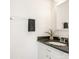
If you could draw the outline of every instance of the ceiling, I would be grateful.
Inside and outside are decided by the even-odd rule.
[[[54,0],[57,6],[58,5],[59,5],[69,0]]]

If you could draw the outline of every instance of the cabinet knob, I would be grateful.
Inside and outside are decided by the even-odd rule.
[[[47,51],[51,52],[52,51],[47,49]]]
[[[47,54],[46,57],[49,57]]]
[[[48,58],[51,59],[51,58],[52,57]]]

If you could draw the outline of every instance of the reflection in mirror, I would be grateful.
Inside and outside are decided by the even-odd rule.
[[[68,29],[68,23],[66,22],[64,22],[63,27],[64,29]]]

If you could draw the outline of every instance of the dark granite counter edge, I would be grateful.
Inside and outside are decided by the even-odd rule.
[[[64,52],[69,54],[69,52],[58,48],[53,45],[47,44],[43,42],[39,41],[37,42],[39,42],[49,46],[57,49]]]
[[[64,52],[69,54],[69,51],[68,51],[61,49],[54,45],[48,44],[46,42],[48,40],[49,36],[45,37],[38,37],[38,42],[42,43],[49,46],[57,49]],[[42,39],[45,39],[46,41],[42,41]],[[39,38],[40,38],[40,39],[39,40]]]
[[[47,44],[43,42],[39,41],[37,42],[39,42],[49,46],[57,49],[64,52],[69,54],[69,52],[58,48],[53,45]]]

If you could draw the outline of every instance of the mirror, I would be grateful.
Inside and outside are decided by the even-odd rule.
[[[55,6],[56,12],[56,30],[66,30],[64,29],[68,30],[69,17],[69,1],[68,0],[66,1],[61,4],[57,6]],[[67,28],[66,29],[66,27],[67,27]]]
[[[67,0],[65,1],[61,4],[57,5],[55,5],[56,17],[56,35],[60,37],[64,37],[68,38],[69,36],[68,28],[69,30],[68,26],[69,22],[69,1]]]

